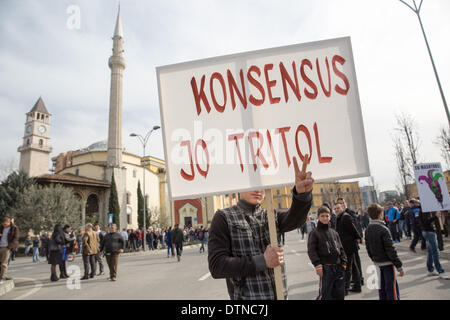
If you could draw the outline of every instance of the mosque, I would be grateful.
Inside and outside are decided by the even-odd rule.
[[[215,197],[194,199],[173,202],[169,200],[166,176],[165,160],[150,156],[141,157],[125,151],[122,144],[122,84],[125,65],[122,23],[119,9],[116,21],[113,38],[113,52],[108,62],[111,73],[108,140],[93,143],[83,149],[64,152],[52,157],[53,167],[50,174],[48,169],[51,151],[50,138],[51,116],[41,96],[31,110],[26,114],[25,131],[22,144],[18,149],[20,156],[19,169],[25,171],[41,185],[60,184],[73,189],[74,194],[82,200],[81,220],[84,225],[88,216],[107,225],[109,195],[112,176],[114,173],[120,207],[120,228],[138,228],[137,199],[138,182],[143,186],[143,176],[145,176],[145,198],[151,222],[159,221],[162,227],[176,224],[193,226],[209,224],[217,207]]]

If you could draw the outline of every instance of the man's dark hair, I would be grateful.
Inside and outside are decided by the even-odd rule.
[[[325,202],[321,205],[327,207],[331,212],[331,208],[328,202]]]
[[[329,208],[325,206],[320,206],[322,207],[319,207],[317,214],[319,216],[321,215],[319,214],[326,213],[330,214],[330,210]]]
[[[369,216],[372,220],[377,220],[382,212],[383,212],[383,208],[378,204],[374,203],[370,205],[369,205],[367,209]]]
[[[341,201],[339,200],[345,201],[344,198],[340,197],[338,197],[336,201]]]
[[[10,217],[6,216],[5,216],[1,218],[1,223],[10,222],[11,221]]]

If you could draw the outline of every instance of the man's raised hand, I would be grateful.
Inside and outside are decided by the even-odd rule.
[[[300,170],[297,161],[296,157],[293,157],[294,168],[295,172],[295,184],[296,190],[298,194],[309,192],[313,189],[313,186],[314,180],[312,177],[312,173],[310,172],[306,172],[307,165],[309,161],[309,156],[307,153],[304,158],[302,166],[302,170]]]

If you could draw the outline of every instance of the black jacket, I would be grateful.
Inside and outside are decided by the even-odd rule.
[[[357,229],[351,216],[351,215],[344,211],[340,216],[337,217],[337,227],[336,229],[338,233],[346,254],[349,255],[357,252],[358,248],[357,239],[361,239],[361,236]]]
[[[100,251],[103,251],[108,254],[109,253],[116,253],[120,250],[125,248],[125,241],[121,234],[117,232],[113,233],[110,233],[106,234],[103,238],[103,240],[100,245]]]
[[[310,233],[308,241],[308,254],[311,261],[314,266],[329,264],[334,264],[347,265],[347,258],[343,247],[337,232],[328,225],[324,225],[319,220],[317,228]]]
[[[400,271],[402,267],[402,263],[399,258],[396,251],[391,234],[389,230],[381,220],[372,220],[369,225],[365,232],[365,236],[366,248],[369,256],[373,262],[378,263],[383,263],[390,262]]]
[[[419,214],[419,224],[422,231],[432,232],[436,232],[435,222],[437,218],[434,213],[430,212],[422,212],[422,210]]]

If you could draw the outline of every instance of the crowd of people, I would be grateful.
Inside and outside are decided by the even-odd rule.
[[[51,266],[51,281],[56,281],[70,277],[66,270],[66,262],[70,254],[83,255],[84,275],[81,279],[86,280],[98,275],[105,275],[102,257],[105,256],[110,270],[110,281],[116,281],[117,275],[118,255],[126,250],[137,251],[143,249],[145,239],[148,250],[167,249],[167,257],[175,257],[175,249],[180,262],[183,244],[194,244],[201,243],[199,253],[204,253],[208,240],[208,228],[202,226],[178,228],[178,226],[162,228],[149,228],[144,234],[144,230],[123,229],[122,232],[118,232],[116,225],[111,225],[108,232],[101,230],[100,225],[96,224],[88,224],[81,230],[75,233],[70,225],[63,226],[58,223],[52,232],[45,232],[32,236],[28,233],[24,243],[24,252],[26,256],[31,255],[34,263],[40,262],[43,256]],[[10,241],[9,250],[5,249],[3,254],[0,246],[0,259],[2,263],[2,279],[10,280],[6,277],[7,267],[10,261],[14,259],[18,246],[18,228],[13,224],[14,220],[6,217],[3,229],[7,230],[10,238],[13,233],[15,239]],[[2,237],[7,246],[8,237]],[[59,278],[56,270],[59,265]],[[95,274],[98,268],[100,273]],[[12,227],[14,232],[9,232]]]
[[[423,250],[427,250],[427,276],[438,276],[442,279],[449,279],[440,263],[439,250],[443,250],[443,235],[448,236],[448,212],[422,212],[420,200],[414,199],[400,203],[394,202],[386,204],[384,208],[377,204],[373,204],[368,207],[366,212],[354,212],[348,208],[344,199],[338,198],[332,211],[328,203],[324,203],[319,209],[317,227],[307,225],[310,221],[306,222],[300,229],[308,234],[308,254],[320,278],[319,299],[343,299],[350,292],[360,292],[364,281],[359,254],[360,246],[364,241],[368,255],[378,269],[380,280],[379,296],[380,300],[399,300],[400,296],[394,268],[398,271],[399,277],[404,275],[402,263],[397,254],[394,244],[406,239],[411,240],[409,248],[411,252],[416,253],[415,248],[419,240]]]

